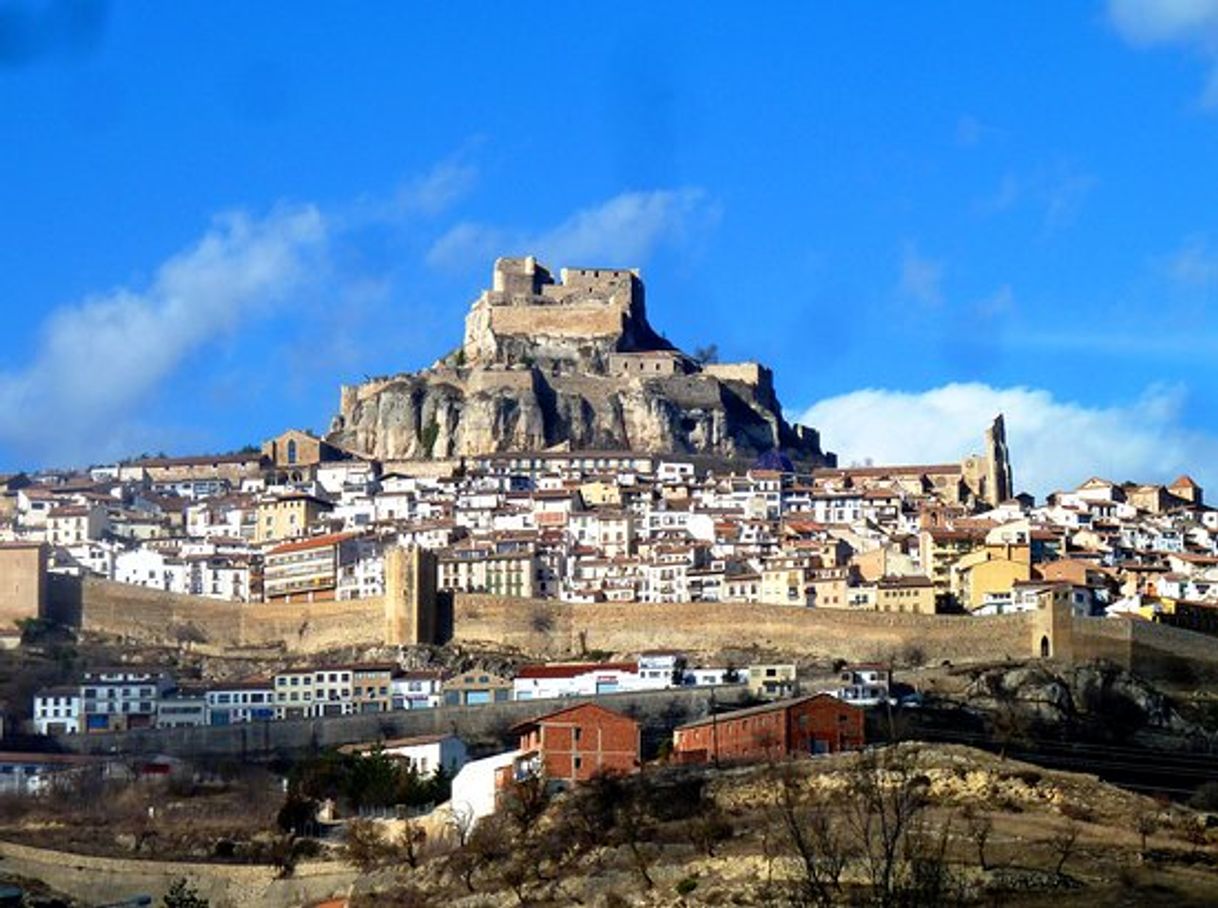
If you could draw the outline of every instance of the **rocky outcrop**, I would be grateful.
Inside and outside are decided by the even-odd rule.
[[[965,698],[969,706],[1008,720],[1013,717],[1023,721],[1029,730],[1035,729],[1046,734],[1063,733],[1085,740],[1159,742],[1163,739],[1187,740],[1208,739],[1209,735],[1201,728],[1183,718],[1164,694],[1140,678],[1110,663],[1094,662],[1055,670],[1039,665],[994,669],[980,674],[969,686]]]
[[[674,453],[750,458],[773,449],[783,450],[796,462],[810,467],[833,463],[833,456],[822,451],[816,431],[784,421],[768,368],[752,363],[704,366],[672,347],[647,322],[641,281],[633,271],[597,269],[562,270],[560,282],[532,259],[498,259],[491,289],[482,293],[467,316],[463,344],[426,370],[344,387],[328,440],[345,448],[383,459],[442,459],[501,452],[562,448]]]

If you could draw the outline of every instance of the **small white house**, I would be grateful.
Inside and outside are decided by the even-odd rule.
[[[523,756],[520,750],[514,750],[466,763],[452,780],[450,807],[454,814],[466,817],[473,821],[492,815],[495,811],[500,777],[505,774],[510,774],[517,760]]]
[[[367,754],[378,750],[386,756],[402,761],[409,768],[426,777],[432,776],[441,768],[450,776],[456,775],[467,763],[467,747],[461,739],[452,734],[439,734],[387,740],[378,744],[362,745],[352,745],[342,748],[343,752]]]

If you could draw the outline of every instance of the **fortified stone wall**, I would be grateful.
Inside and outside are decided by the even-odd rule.
[[[527,652],[557,658],[577,656],[587,651],[632,652],[654,648],[673,648],[696,653],[751,647],[822,658],[872,659],[918,646],[929,661],[1025,658],[1031,654],[1031,618],[1025,614],[985,618],[823,610],[740,603],[692,603],[670,604],[626,603],[570,604],[548,600],[508,599],[481,594],[459,594],[454,597],[453,632],[455,641],[468,644],[492,641]]]
[[[465,384],[465,391],[470,394],[512,391],[520,393],[532,392],[534,385],[532,369],[499,369],[471,370]]]
[[[1218,642],[1213,637],[1165,625],[1142,622],[1129,622],[1131,662],[1133,670],[1146,675],[1180,679],[1200,673],[1212,678],[1218,677]]]
[[[709,363],[702,367],[703,372],[707,374],[725,381],[737,381],[752,385],[770,384],[770,371],[758,363],[752,362],[741,362],[739,363]]]
[[[124,638],[149,645],[175,645],[188,641],[202,652],[245,647],[280,645],[293,652],[309,653],[355,645],[380,645],[386,636],[386,608],[383,598],[311,603],[240,603],[165,592],[93,578],[65,578],[53,576],[48,614],[56,621],[79,626],[82,630]]]
[[[1111,661],[1128,668],[1133,667],[1132,646],[1133,623],[1102,618],[1082,618],[1074,617],[1072,623],[1072,636],[1068,655],[1073,662],[1085,662],[1101,659]]]
[[[82,581],[50,574],[47,617],[82,629],[152,645],[174,646],[187,641],[202,652],[273,646],[304,655],[349,646],[374,646],[434,639],[517,651],[532,659],[578,658],[590,652],[632,653],[655,648],[672,648],[700,654],[754,648],[790,657],[863,660],[900,656],[915,646],[928,662],[1023,659],[1045,655],[1071,663],[1103,658],[1146,674],[1180,671],[1183,663],[1218,671],[1218,647],[1212,637],[1151,623],[1052,615],[1047,611],[988,617],[923,615],[810,609],[746,603],[610,603],[576,604],[465,593],[450,597],[451,605],[432,613],[421,603],[434,597],[428,585],[414,582],[420,567],[403,560],[389,598],[309,603],[244,604],[168,593],[91,578]]]
[[[519,307],[490,307],[490,328],[495,334],[528,336],[543,335],[558,337],[582,338],[621,334],[623,327],[624,312],[620,307],[602,304],[595,305],[575,305],[549,307],[543,306]]]
[[[144,729],[101,734],[60,736],[58,744],[71,751],[88,754],[124,753],[161,753],[194,757],[240,757],[244,759],[268,758],[278,754],[308,752],[347,744],[432,734],[456,734],[473,746],[498,749],[512,741],[511,726],[552,711],[592,700],[588,698],[564,698],[560,700],[515,701],[475,706],[445,707],[305,720],[287,720],[219,726]],[[677,724],[705,716],[712,696],[717,704],[741,703],[748,695],[744,684],[713,688],[693,688],[605,695],[595,698],[595,702],[638,719],[646,732],[669,730]]]

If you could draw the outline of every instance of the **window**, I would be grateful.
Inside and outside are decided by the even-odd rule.
[[[287,446],[287,460],[289,464],[296,464],[297,460],[297,444],[295,440],[289,440]]]

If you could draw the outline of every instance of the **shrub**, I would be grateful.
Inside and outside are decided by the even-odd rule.
[[[1197,788],[1189,800],[1189,806],[1199,811],[1212,812],[1218,811],[1218,782],[1206,782]]]
[[[1095,814],[1093,810],[1089,806],[1081,804],[1076,804],[1067,802],[1061,805],[1060,812],[1069,819],[1081,822],[1093,822]]]
[[[162,905],[166,908],[209,908],[209,902],[198,894],[197,889],[184,878],[177,878],[170,885],[162,899]]]
[[[682,879],[676,884],[675,888],[678,895],[688,895],[698,888],[698,881],[695,877],[691,876]]]

